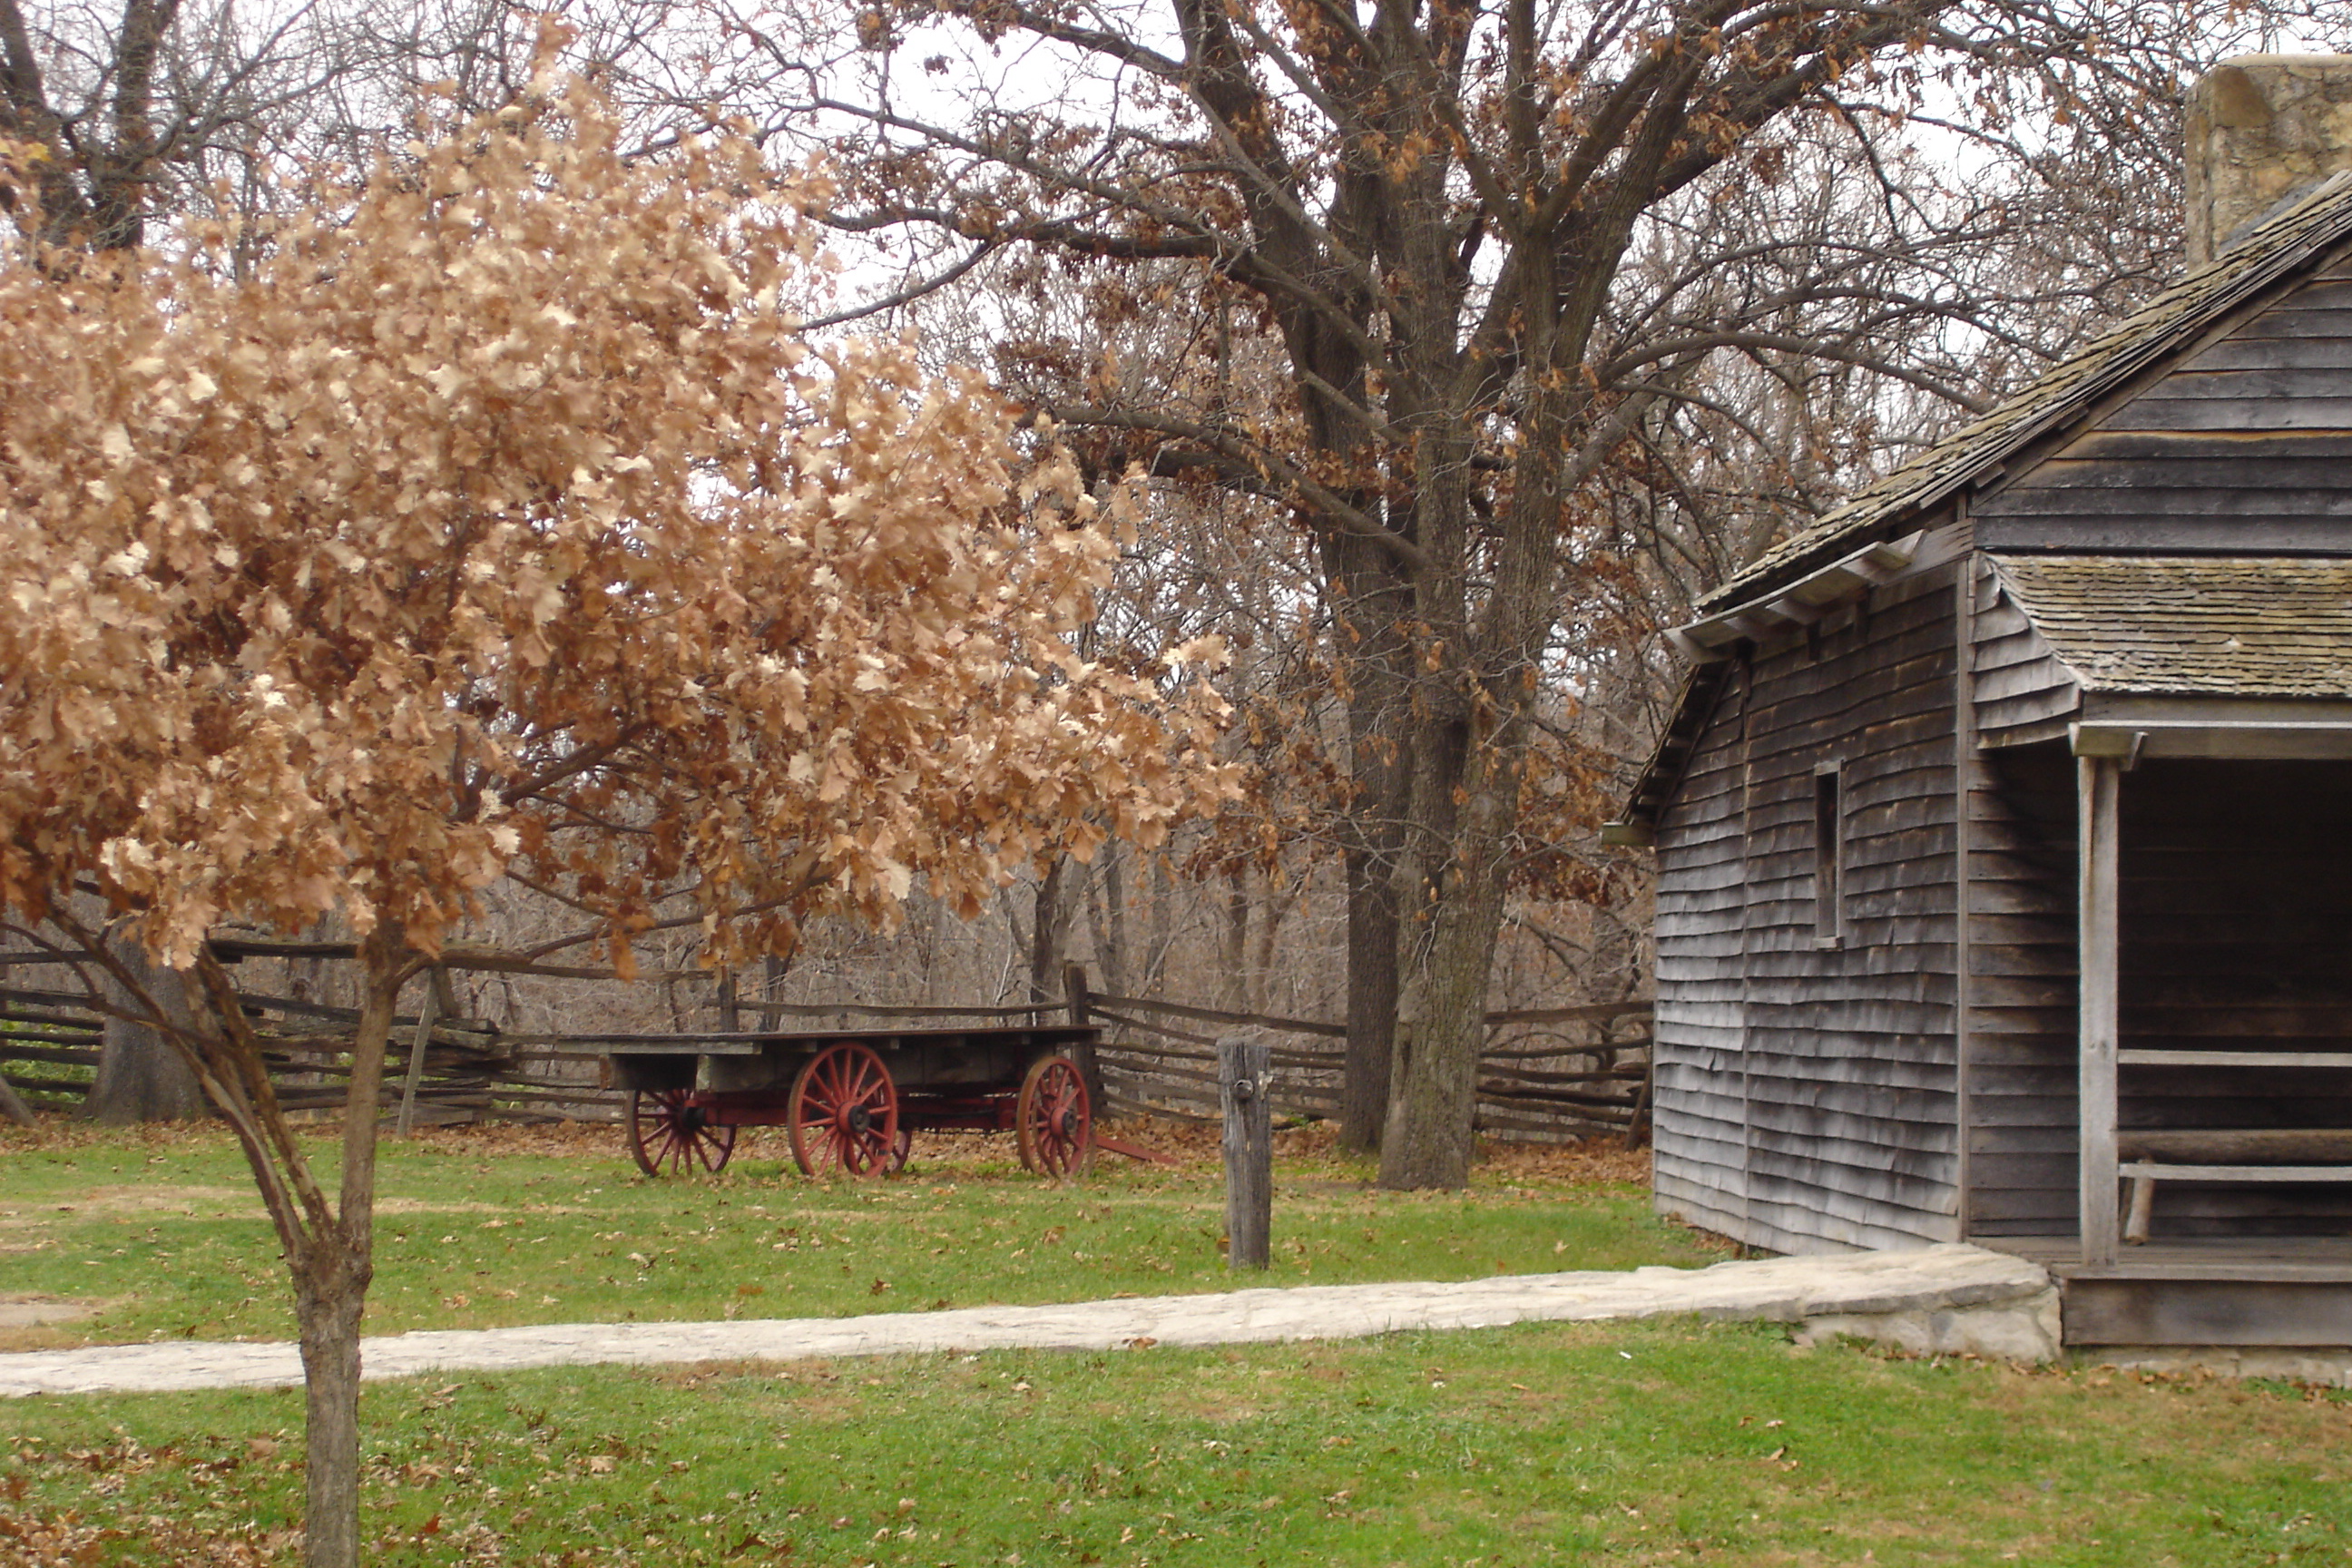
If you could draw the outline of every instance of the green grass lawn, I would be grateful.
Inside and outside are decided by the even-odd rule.
[[[1552,1563],[2229,1565],[2344,1563],[2352,1543],[2352,1410],[2339,1397],[2266,1385],[1890,1359],[1855,1350],[1792,1351],[1780,1330],[1687,1323],[1549,1325],[1311,1345],[1078,1354],[1010,1352],[661,1371],[572,1370],[372,1384],[364,1397],[365,1534],[376,1564],[1548,1564]],[[0,1405],[0,1561],[24,1564],[289,1563],[299,1505],[299,1399],[287,1394],[28,1399]]]
[[[371,1384],[362,1405],[372,1563],[582,1568],[627,1564],[2273,1564],[2352,1560],[2352,1407],[2340,1396],[2272,1385],[1896,1359],[1850,1348],[1796,1352],[1777,1327],[1688,1323],[1549,1325],[1309,1345],[1076,1355],[1019,1352],[642,1371],[610,1367]],[[385,1146],[381,1260],[368,1330],[595,1320],[824,1314],[1226,1288],[1213,1142],[1176,1138],[1177,1169],[1108,1161],[1082,1185],[1044,1186],[993,1144],[927,1147],[906,1176],[872,1185],[808,1184],[757,1143],[719,1181],[643,1181],[606,1132],[435,1136]],[[216,1132],[49,1129],[0,1135],[0,1291],[100,1302],[95,1318],[9,1335],[9,1349],[167,1336],[290,1333],[282,1275],[234,1146]],[[300,1508],[300,1398],[289,1391],[0,1401],[0,1563],[17,1568],[170,1563],[292,1568]],[[1722,1251],[1649,1217],[1636,1156],[1503,1153],[1465,1194],[1381,1194],[1318,1139],[1289,1134],[1277,1170],[1276,1284],[1716,1261]]]
[[[1214,1290],[1234,1284],[1222,1259],[1223,1190],[1213,1140],[1172,1141],[1185,1163],[1174,1169],[1105,1156],[1084,1182],[1055,1187],[1023,1172],[1005,1140],[931,1140],[903,1175],[874,1183],[811,1183],[790,1167],[778,1137],[751,1138],[721,1177],[683,1181],[641,1177],[609,1129],[442,1134],[382,1145],[376,1279],[368,1304],[367,1332],[545,1322],[816,1316]],[[101,1132],[53,1125],[38,1135],[0,1134],[0,1290],[73,1299],[100,1310],[73,1323],[0,1331],[0,1351],[171,1338],[290,1338],[294,1325],[278,1249],[232,1140],[219,1131]],[[1244,1283],[1331,1283],[1715,1262],[1704,1238],[1651,1217],[1636,1158],[1510,1155],[1486,1168],[1466,1194],[1404,1194],[1371,1191],[1364,1166],[1329,1153],[1325,1140],[1293,1134],[1278,1165],[1273,1268]],[[335,1157],[322,1135],[315,1160],[331,1177]]]

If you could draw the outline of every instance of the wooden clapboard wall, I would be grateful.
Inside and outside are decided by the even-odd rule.
[[[1996,571],[1987,566],[1973,574],[1972,682],[1974,732],[1980,746],[2000,748],[2064,738],[2080,708],[2080,689],[2072,673],[2059,659],[2017,604],[2003,591]]]
[[[1878,590],[1799,636],[1762,650],[1727,691],[1660,828],[1657,1141],[1659,1206],[1757,1246],[1787,1251],[1915,1244],[1958,1236],[1958,1085],[1955,1026],[1955,566],[1948,563]],[[1814,809],[1816,768],[1839,764],[1845,849],[1843,946],[1816,941]],[[1734,1001],[1726,963],[1745,980]]]
[[[2352,553],[2352,268],[2340,257],[2189,353],[1973,504],[1977,544],[2011,552],[2269,554]],[[1976,727],[1989,752],[1972,794],[1969,1235],[2072,1235],[2079,1225],[2076,1058],[2075,774],[2064,738],[2081,706],[2078,684],[1986,569],[1979,578],[1972,652]],[[2124,1042],[2209,1047],[2266,1026],[2256,1003],[2264,987],[2300,986],[2327,1013],[2325,973],[2297,965],[2336,917],[2326,909],[2257,910],[2282,898],[2323,898],[2293,871],[2294,857],[2335,854],[2304,829],[2331,820],[2326,789],[2295,795],[2288,768],[2232,762],[2189,788],[2163,783],[2179,764],[2153,764],[2125,778]],[[2352,1117],[2352,1108],[2316,1077],[2133,1069],[2123,1079],[2125,1127],[2273,1126],[2290,1100],[2305,1096],[2314,1117]],[[2221,1189],[2184,1185],[2161,1193],[2160,1230],[2273,1217],[2285,1226],[2342,1206],[2341,1189]],[[2197,834],[2275,833],[2266,845],[2192,848]],[[2301,1018],[2304,1023],[2352,1025],[2352,1010]],[[2225,931],[2236,934],[2210,951],[2200,940]]]
[[[2346,509],[2352,501],[2352,266],[2339,256],[2272,305],[2180,362],[2147,387],[1975,507],[1978,542],[1981,548],[2096,552],[2345,554],[2352,546]]]
[[[1969,1185],[1963,1232],[1977,1237],[2073,1235],[2079,1228],[2076,853],[2076,765],[2065,739],[2080,707],[2080,688],[1986,563],[1972,571],[1971,690],[1978,751],[1970,779]]]
[[[1654,1024],[1654,1188],[1660,1209],[1725,1235],[1745,1235],[1747,1124],[1743,1042],[1744,951],[1746,889],[1743,730],[1750,672],[1743,667],[1721,682],[1685,773],[1658,826],[1654,922],[1657,984]]]
[[[2075,762],[2063,740],[1979,755],[1970,787],[1969,1186],[1965,1231],[1974,1237],[2073,1235],[2079,1223]]]

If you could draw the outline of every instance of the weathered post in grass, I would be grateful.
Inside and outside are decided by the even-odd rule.
[[[1270,1046],[1263,1037],[1231,1036],[1218,1040],[1220,1096],[1223,1113],[1223,1147],[1227,1191],[1228,1268],[1264,1268],[1268,1267],[1271,1210],[1271,1111],[1269,1093]]]

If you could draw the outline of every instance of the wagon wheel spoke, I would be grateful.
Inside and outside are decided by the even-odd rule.
[[[840,1171],[857,1176],[895,1169],[889,1159],[899,1140],[898,1098],[886,1064],[870,1047],[853,1042],[841,1042],[824,1048],[804,1064],[793,1080],[787,1105],[788,1140],[796,1163],[804,1173],[816,1176]]]
[[[627,1135],[630,1151],[636,1163],[648,1176],[688,1174],[698,1166],[716,1173],[730,1158],[737,1132],[734,1126],[713,1124],[708,1108],[698,1103],[689,1089],[673,1089],[632,1092],[628,1109]]]
[[[1024,1164],[1032,1171],[1052,1177],[1066,1177],[1083,1172],[1092,1153],[1090,1100],[1082,1072],[1067,1057],[1055,1056],[1041,1059],[1028,1070],[1015,1106],[1016,1143]]]

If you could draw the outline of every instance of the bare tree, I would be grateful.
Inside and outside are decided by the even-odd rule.
[[[1361,1082],[1393,1060],[1381,1178],[1391,1185],[1455,1184],[1465,1175],[1479,1015],[1515,860],[1538,702],[1580,563],[1612,527],[1611,492],[1667,409],[1708,405],[1707,383],[1727,358],[1785,379],[1803,362],[1840,362],[1964,409],[1981,383],[1964,367],[2000,342],[1999,312],[1978,312],[1956,274],[1934,288],[1936,250],[1989,243],[2028,213],[1950,191],[1926,201],[1882,160],[1910,127],[1936,121],[1980,164],[2063,159],[2074,143],[2020,117],[2053,102],[2106,140],[2163,124],[2173,70],[2225,42],[2194,6],[2160,0],[1780,5],[1728,0],[1243,5],[1173,0],[1047,6],[1015,0],[867,5],[833,26],[819,9],[732,14],[739,81],[769,66],[759,117],[835,154],[845,175],[831,222],[875,238],[900,276],[877,307],[967,276],[994,252],[1026,253],[1099,309],[1129,310],[1157,268],[1189,268],[1183,300],[1226,313],[1276,369],[1266,397],[1245,405],[1199,395],[1206,378],[1130,390],[1111,365],[1082,365],[1045,404],[1155,475],[1206,480],[1282,507],[1311,538],[1344,670],[1356,821],[1349,858],[1350,1045]],[[1790,206],[1808,147],[1838,145],[1841,180],[1801,233],[1734,227],[1717,215]],[[1853,468],[1833,443],[1790,460]],[[1899,280],[1872,257],[1889,245],[1911,270]]]

